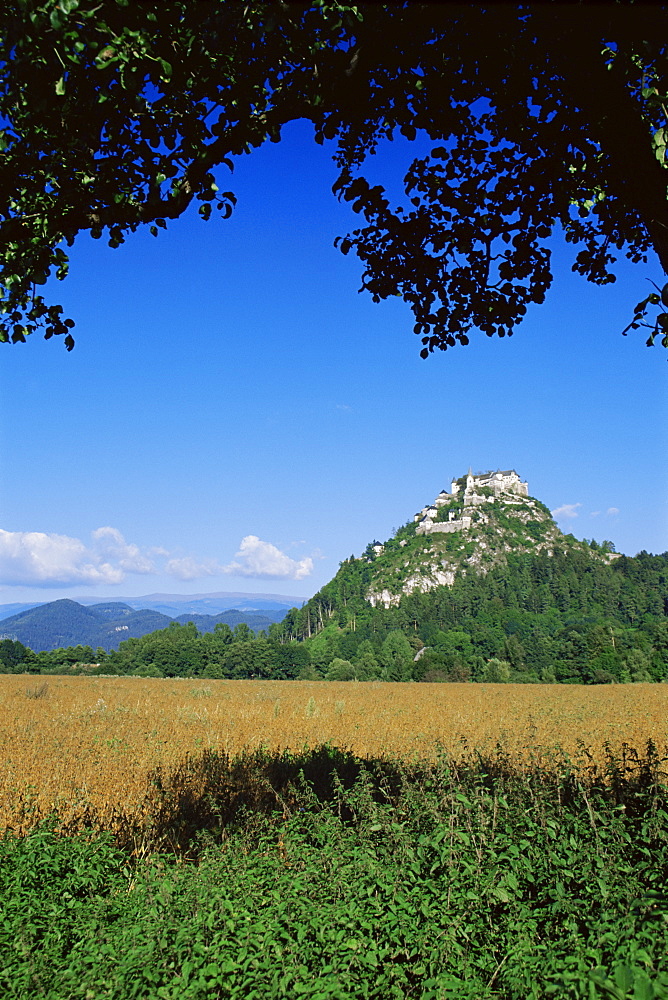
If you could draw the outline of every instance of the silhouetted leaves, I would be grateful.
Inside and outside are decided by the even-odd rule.
[[[313,122],[316,142],[334,141],[340,175],[333,189],[364,219],[361,227],[337,242],[344,254],[354,248],[363,265],[362,286],[376,301],[399,294],[410,305],[425,354],[467,342],[472,329],[493,337],[511,335],[530,305],[542,303],[552,282],[550,239],[560,231],[574,248],[573,269],[596,284],[612,283],[618,254],[642,262],[651,248],[668,268],[666,201],[666,8],[624,4],[572,6],[567,15],[556,5],[345,4],[321,2],[310,5],[167,0],[159,5],[65,0],[7,6],[0,16],[0,142],[3,152],[0,192],[0,341],[21,342],[38,328],[73,347],[70,322],[35,289],[53,273],[65,278],[68,258],[62,247],[84,230],[116,247],[143,224],[153,233],[197,202],[202,219],[209,219],[214,204],[225,219],[234,211],[234,195],[217,189],[214,173],[268,140],[279,141],[283,124],[305,116]],[[382,184],[371,185],[359,171],[381,141],[399,134],[411,140],[428,135],[437,145],[407,166],[404,205],[393,208]],[[627,328],[646,326],[668,344],[664,320],[647,321],[649,299]]]

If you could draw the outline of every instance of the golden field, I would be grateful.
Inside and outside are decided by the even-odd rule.
[[[363,757],[432,758],[443,750],[456,758],[500,745],[519,764],[567,755],[573,762],[604,761],[607,745],[615,752],[626,744],[642,752],[650,739],[664,756],[668,740],[668,685],[642,684],[609,686],[347,683],[284,681],[245,681],[0,675],[0,828],[24,832],[54,810],[67,830],[89,825],[114,831],[138,816],[149,817],[164,789],[155,772],[165,777],[181,767],[181,787],[190,780],[194,796],[203,780],[201,770],[187,765],[213,750],[224,758],[257,748],[299,751],[328,742]]]

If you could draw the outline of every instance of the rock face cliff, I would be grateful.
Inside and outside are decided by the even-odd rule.
[[[512,470],[506,472],[469,474],[453,481],[450,492],[443,491],[386,543],[369,546],[364,556],[371,564],[370,583],[366,597],[374,605],[397,606],[404,595],[416,592],[426,592],[443,585],[452,586],[457,575],[465,576],[469,573],[486,574],[492,567],[506,562],[511,553],[539,553],[545,551],[551,556],[556,550],[577,548],[608,562],[614,555],[604,550],[593,554],[589,546],[561,533],[546,506],[528,493],[528,485]]]

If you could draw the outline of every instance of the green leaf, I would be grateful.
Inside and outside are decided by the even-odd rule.
[[[663,994],[656,992],[652,983],[644,974],[642,978],[636,978],[634,985],[634,996],[633,1000],[655,1000]]]
[[[625,964],[619,964],[614,971],[614,981],[618,988],[625,993],[629,991],[633,985],[634,979],[633,969]]]
[[[57,95],[61,96],[65,94],[66,86],[64,77],[60,77],[60,79],[56,82],[55,87],[55,91]]]

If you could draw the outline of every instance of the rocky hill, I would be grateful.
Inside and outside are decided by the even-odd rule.
[[[561,533],[548,508],[539,500],[528,495],[528,485],[521,482],[515,471],[494,473],[470,474],[452,482],[452,492],[443,491],[390,539],[382,544],[372,542],[363,556],[370,565],[369,582],[365,597],[372,605],[397,606],[402,597],[414,593],[425,593],[439,586],[452,586],[456,578],[472,574],[485,575],[494,567],[507,564],[508,556],[563,553],[576,551],[586,553],[589,558],[607,563],[617,557],[610,542],[594,549],[587,543]]]
[[[570,683],[599,683],[626,680],[661,680],[668,676],[668,554],[653,556],[643,552],[632,558],[616,554],[611,543],[579,540],[560,531],[546,505],[529,494],[528,484],[513,471],[463,475],[384,542],[372,541],[361,556],[345,559],[334,578],[301,608],[289,612],[281,626],[283,641],[298,640],[306,643],[315,672],[333,679],[560,681]]]

